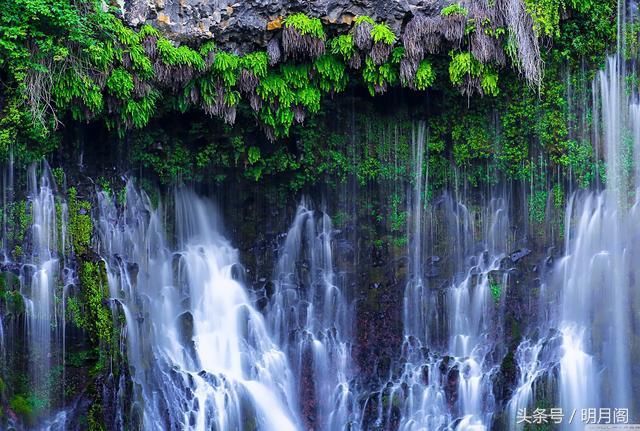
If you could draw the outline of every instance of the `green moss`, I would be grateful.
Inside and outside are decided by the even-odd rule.
[[[489,285],[491,295],[495,303],[498,304],[500,301],[502,293],[502,285],[497,282],[492,280]]]
[[[33,424],[39,414],[41,413],[45,406],[45,401],[33,394],[28,395],[20,394],[16,394],[9,400],[9,406],[14,413],[15,413],[28,424]]]
[[[77,190],[72,186],[68,191],[68,199],[69,223],[68,229],[70,234],[74,252],[77,255],[83,255],[88,252],[91,242],[93,227],[90,213],[91,211],[91,204],[87,201],[79,200],[77,196]]]
[[[546,211],[548,194],[547,191],[541,190],[533,193],[529,198],[529,217],[531,221],[541,224],[545,222],[546,216]]]
[[[106,431],[103,408],[101,404],[95,401],[91,405],[88,412],[87,421],[87,431]]]
[[[33,414],[33,407],[24,396],[20,395],[14,395],[9,403],[10,408],[18,415],[24,418],[30,418]]]
[[[105,303],[108,297],[108,285],[106,269],[105,265],[103,261],[95,262],[86,261],[81,263],[79,273],[80,288],[82,293],[82,299],[85,310],[86,320],[81,320],[80,324],[88,330],[94,342],[100,342],[107,346],[111,345],[112,329],[112,319],[110,310]]]

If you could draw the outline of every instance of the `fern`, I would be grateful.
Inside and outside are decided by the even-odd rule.
[[[294,100],[294,94],[287,84],[287,83],[281,76],[274,73],[270,73],[260,83],[257,88],[257,94],[265,101],[272,103],[277,102],[281,107],[289,108]]]
[[[487,68],[484,72],[481,78],[481,86],[485,95],[486,94],[493,96],[497,96],[499,94],[498,79],[498,74],[495,70]]]
[[[322,22],[317,18],[311,18],[302,13],[297,13],[289,16],[284,19],[284,27],[291,27],[298,31],[302,35],[309,35],[322,40],[326,38]]]
[[[348,77],[346,73],[346,65],[334,55],[327,54],[320,57],[315,61],[314,66],[315,69],[318,73],[320,79],[319,83],[320,89],[326,92],[343,92],[348,82]]]
[[[427,60],[423,60],[420,64],[416,72],[414,83],[416,90],[425,90],[433,85],[436,75],[431,65]]]
[[[398,72],[392,63],[387,62],[379,66],[375,65],[372,59],[367,58],[363,70],[363,79],[372,97],[373,96],[384,93],[389,85],[394,85],[398,79]]]
[[[374,43],[383,43],[387,45],[392,45],[396,42],[396,37],[392,30],[390,29],[388,25],[384,23],[380,23],[373,26],[371,33],[372,38]]]
[[[186,46],[175,47],[168,39],[160,38],[157,42],[157,48],[159,56],[163,63],[170,66],[186,66],[201,71],[205,69],[205,62],[201,55],[196,51]]]
[[[366,22],[367,23],[373,25],[371,26],[375,25],[375,21],[370,17],[366,15],[360,15],[356,17],[354,21],[356,25],[359,25]]]
[[[261,79],[267,75],[268,63],[269,59],[267,53],[264,51],[258,51],[251,53],[247,54],[240,59],[241,67],[250,71],[258,78]]]
[[[155,112],[156,108],[156,103],[160,96],[159,92],[153,90],[151,93],[142,99],[136,100],[131,99],[127,101],[121,113],[122,121],[126,124],[131,124],[137,128],[141,128],[147,125],[150,119]]]
[[[280,69],[283,78],[287,84],[292,88],[299,88],[307,86],[309,83],[310,77],[309,79],[310,66],[306,64],[283,64]]]
[[[481,88],[483,93],[495,96],[500,92],[497,84],[498,78],[497,72],[490,67],[481,63],[468,52],[460,53],[451,53],[452,59],[449,66],[450,81],[455,85],[459,86],[463,84],[468,77],[479,79]]]
[[[351,59],[355,52],[355,47],[353,41],[353,36],[350,34],[347,34],[338,36],[331,41],[331,51],[333,54],[340,55],[346,60]]]
[[[444,8],[440,11],[441,16],[446,16],[444,17],[455,15],[466,16],[464,17],[468,16],[468,10],[463,6],[457,3],[454,3]]]
[[[316,113],[320,110],[321,94],[319,89],[312,87],[308,86],[303,88],[296,93],[295,98],[295,104],[301,105],[305,108],[311,113]]]
[[[133,78],[129,72],[122,68],[118,68],[113,70],[106,83],[107,90],[114,96],[122,100],[130,99],[134,86]]]
[[[237,81],[237,77],[240,60],[238,56],[225,52],[221,51],[217,53],[211,68],[213,73],[221,78],[226,88],[229,88],[235,86]]]

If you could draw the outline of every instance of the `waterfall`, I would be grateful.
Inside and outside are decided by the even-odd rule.
[[[55,201],[55,185],[47,164],[43,163],[41,167],[42,173],[38,179],[37,172],[38,165],[32,165],[28,171],[30,217],[32,222],[29,234],[31,249],[23,251],[25,254],[20,276],[21,290],[25,303],[28,336],[29,366],[33,392],[44,405],[46,410],[52,396],[50,376],[52,368],[61,362],[58,351],[64,340],[59,334],[64,322],[57,300],[63,295],[59,287],[70,283],[69,277],[65,278],[66,271],[60,271],[64,266],[63,249],[59,248],[61,239],[66,232],[65,221],[59,214],[60,203]]]
[[[152,208],[146,195],[140,193],[129,183],[124,211],[119,214],[110,198],[104,193],[100,194],[100,251],[107,264],[111,297],[121,307],[126,319],[126,353],[134,386],[134,399],[124,405],[132,409],[131,414],[145,430],[182,429],[209,430],[255,429],[284,431],[298,429],[298,420],[292,408],[292,376],[285,356],[270,339],[263,317],[253,307],[248,293],[234,274],[241,272],[237,250],[221,235],[221,224],[213,205],[185,189],[175,193],[175,245],[171,245],[162,208]]]
[[[429,179],[424,174],[424,161],[426,124],[423,120],[412,130],[412,158],[414,177],[413,190],[409,192],[407,213],[410,214],[408,230],[409,234],[410,278],[406,287],[403,308],[403,317],[405,332],[415,336],[422,340],[426,340],[428,327],[426,323],[426,315],[428,311],[424,302],[425,288],[423,274],[423,211],[424,203],[423,198],[425,183]]]
[[[516,361],[520,370],[518,385],[508,405],[509,416],[514,424],[517,409],[528,408],[530,413],[536,406],[536,385],[552,382],[556,404],[566,414],[561,429],[583,429],[582,413],[589,409],[629,409],[630,422],[640,414],[632,396],[639,388],[633,386],[640,376],[631,363],[632,333],[640,324],[640,319],[634,312],[640,301],[639,288],[634,264],[640,257],[637,228],[640,224],[639,192],[640,182],[640,111],[636,102],[639,94],[628,95],[624,85],[629,75],[620,53],[608,58],[605,69],[594,79],[594,122],[598,125],[593,143],[596,154],[603,154],[606,162],[606,181],[603,191],[575,191],[566,206],[564,256],[557,261],[546,283],[549,303],[556,304],[549,312],[550,320],[539,322],[541,336],[536,340],[525,338],[518,348]],[[576,419],[571,422],[566,418],[576,414]],[[521,424],[512,429],[524,429]]]
[[[639,222],[637,168],[632,168],[632,162],[640,153],[640,143],[637,137],[638,110],[635,104],[630,106],[622,84],[627,76],[618,55],[608,58],[606,69],[599,74],[604,153],[607,164],[606,172],[607,178],[605,189],[599,193],[579,193],[572,198],[576,202],[567,209],[566,257],[559,263],[560,283],[562,290],[561,307],[559,313],[559,328],[563,336],[562,347],[564,354],[560,362],[560,401],[565,409],[571,411],[590,407],[629,408],[633,406],[631,394],[632,376],[628,336],[639,322],[632,309],[638,290],[633,263],[639,256],[637,228]],[[573,424],[572,429],[576,429],[582,424]]]
[[[390,401],[380,407],[380,423],[392,416],[392,405],[401,405],[400,430],[412,431],[438,429],[449,427],[461,430],[489,430],[495,408],[491,377],[497,366],[489,356],[499,343],[499,323],[491,316],[499,316],[508,274],[500,272],[502,262],[511,243],[507,200],[502,197],[491,197],[478,213],[470,210],[467,205],[447,194],[427,205],[423,195],[429,178],[423,174],[425,135],[424,123],[418,125],[412,141],[414,181],[408,211],[411,216],[408,230],[410,239],[409,256],[410,279],[406,288],[403,308],[405,339],[402,355],[405,359],[399,379],[392,378],[383,392]],[[428,285],[427,278],[437,279],[442,265],[449,265],[452,276],[444,281],[446,287]],[[438,254],[428,257],[427,252],[437,250],[445,253],[444,260]]]
[[[267,314],[271,328],[279,344],[288,354],[296,375],[302,414],[306,420],[304,429],[325,430],[342,430],[353,429],[357,420],[356,398],[351,380],[352,376],[350,336],[353,312],[346,297],[344,289],[344,277],[334,269],[332,246],[332,227],[330,217],[324,212],[314,210],[306,199],[298,207],[295,217],[283,243],[278,250],[279,255],[274,273],[274,292]]]

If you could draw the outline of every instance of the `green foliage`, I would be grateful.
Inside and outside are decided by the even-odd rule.
[[[346,66],[336,55],[326,54],[315,60],[314,67],[318,74],[320,79],[319,84],[320,89],[325,92],[343,92],[348,82],[348,77],[346,71]]]
[[[262,51],[254,51],[256,52],[249,53],[240,58],[239,63],[241,67],[250,71],[258,78],[260,79],[264,78],[267,74],[268,68],[268,56],[266,52]],[[231,61],[228,61],[227,70],[230,71],[234,69]],[[232,81],[228,79],[224,83]]]
[[[108,288],[107,275],[105,265],[102,261],[97,262],[85,261],[80,264],[79,277],[82,301],[85,308],[86,318],[84,321],[84,327],[90,334],[94,342],[100,342],[107,346],[111,345],[113,324],[110,310],[104,301],[108,298]]]
[[[371,95],[374,96],[378,93],[382,93],[386,90],[388,86],[396,84],[399,76],[397,68],[393,63],[389,62],[384,63],[377,67],[371,58],[367,58],[362,73],[363,79]]]
[[[253,146],[248,149],[248,160],[249,164],[253,165],[255,164],[259,161],[261,157],[261,153],[259,148],[254,146]]]
[[[468,16],[468,10],[463,6],[457,3],[454,3],[450,5],[443,8],[440,13],[443,16],[450,16],[455,15]]]
[[[473,160],[490,158],[492,151],[492,138],[487,128],[486,119],[481,116],[472,116],[468,115],[464,117],[462,122],[454,125],[451,132],[451,136],[453,144],[454,159],[459,166],[469,166]]]
[[[371,35],[374,43],[382,43],[388,45],[393,45],[396,40],[396,36],[386,23],[379,23],[374,25],[371,31]]]
[[[432,67],[430,62],[424,60],[421,61],[416,73],[414,84],[417,90],[425,90],[432,86],[435,80],[436,76],[435,72]]]
[[[560,29],[560,19],[562,11],[565,9],[565,0],[526,0],[524,1],[527,12],[533,17],[534,25],[534,30],[537,34],[547,36],[558,36]]]
[[[500,284],[495,281],[491,280],[490,284],[489,285],[491,295],[495,303],[498,304],[500,301],[502,293],[502,288]]]
[[[359,15],[354,19],[354,23],[357,25],[367,22],[366,23],[373,25],[372,26],[376,24],[374,20],[370,17],[366,15]]]
[[[235,86],[237,79],[237,74],[241,61],[237,55],[220,51],[216,55],[211,69],[214,73],[221,78],[226,87],[231,87]],[[261,73],[262,60],[266,59],[256,55],[249,57],[243,63],[248,68],[253,71],[253,67]],[[262,75],[263,77],[266,73],[266,69]]]
[[[23,396],[18,394],[13,396],[9,403],[10,408],[19,416],[23,418],[29,419],[33,414],[34,406]]]
[[[333,54],[342,56],[343,59],[348,60],[352,58],[355,52],[355,48],[353,40],[353,36],[350,34],[343,34],[345,35],[340,35],[331,40],[331,51]]]
[[[205,62],[201,55],[196,51],[186,46],[174,46],[172,42],[164,38],[158,38],[156,46],[158,54],[163,63],[172,66],[184,66],[201,71],[205,69]]]
[[[554,207],[555,209],[560,211],[564,208],[564,204],[565,200],[564,191],[561,185],[559,184],[555,184],[553,188],[553,199]]]
[[[23,394],[16,394],[10,399],[9,404],[10,409],[24,420],[28,424],[33,424],[37,417],[42,412],[46,405],[46,401],[40,397],[33,393],[27,395]]]
[[[114,96],[124,100],[128,99],[133,92],[134,84],[132,75],[123,68],[117,68],[112,71],[106,83],[106,86],[109,92]]]
[[[544,190],[539,190],[534,192],[530,195],[528,204],[529,208],[529,216],[530,220],[536,223],[541,224],[545,222],[546,216],[546,210],[547,204],[548,192]]]
[[[390,218],[391,232],[404,232],[406,228],[407,224],[407,213],[402,207],[402,200],[401,196],[397,194],[392,194],[390,201],[391,214]]]
[[[484,93],[495,97],[499,93],[497,72],[490,66],[481,63],[469,52],[451,52],[451,61],[449,65],[449,73],[451,82],[457,86],[463,85],[467,77],[480,79],[481,87]]]
[[[309,35],[319,39],[325,39],[325,31],[319,18],[311,18],[301,12],[287,16],[284,20],[284,27],[291,27],[297,30],[301,35]]]
[[[69,225],[68,227],[72,245],[75,254],[80,256],[85,254],[89,251],[92,235],[93,228],[90,211],[91,211],[91,202],[79,200],[77,196],[77,190],[72,186],[68,191],[68,197]]]

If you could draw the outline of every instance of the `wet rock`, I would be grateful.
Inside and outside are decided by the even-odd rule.
[[[510,254],[510,258],[513,263],[516,263],[522,259],[530,254],[531,254],[531,250],[527,248],[522,248],[515,251]]]

